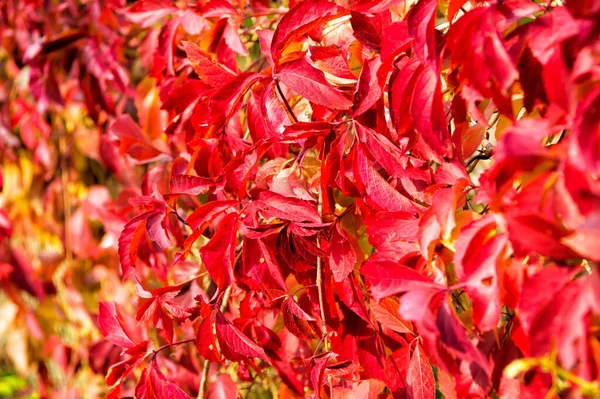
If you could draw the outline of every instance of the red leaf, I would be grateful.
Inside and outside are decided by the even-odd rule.
[[[376,15],[373,17],[368,16],[363,13],[351,11],[351,18],[350,20],[354,35],[359,42],[368,48],[374,51],[379,52],[381,48],[382,34],[382,19],[381,14]]]
[[[324,375],[327,364],[328,366],[329,360],[335,355],[331,352],[328,352],[315,356],[311,359],[309,364],[307,368],[310,369],[310,378],[313,390],[315,391],[315,396],[317,399],[321,398],[320,391],[324,383]]]
[[[142,163],[146,163],[155,160],[164,153],[168,153],[167,149],[157,148],[142,132],[138,125],[133,121],[129,115],[125,114],[118,117],[108,130],[118,137],[120,142],[120,154],[127,154]]]
[[[361,145],[356,148],[356,158],[354,166],[355,170],[355,177],[360,180],[365,192],[368,197],[379,209],[395,212],[414,212],[416,209],[409,199],[402,195],[396,190],[374,169],[372,161],[367,157]]]
[[[171,247],[172,243],[167,234],[166,230],[162,225],[164,218],[164,213],[156,213],[150,216],[149,216],[146,222],[146,230],[150,239],[156,243],[161,249]]]
[[[399,303],[391,298],[386,298],[379,301],[371,301],[370,308],[372,314],[376,321],[380,323],[384,327],[395,331],[401,333],[413,334],[410,323],[402,321],[399,317],[398,311],[399,309]]]
[[[182,44],[189,60],[195,71],[201,80],[212,87],[218,88],[235,77],[235,73],[226,67],[221,65],[211,56],[205,53],[195,44],[187,41],[183,41]]]
[[[99,315],[98,319],[99,329],[106,339],[114,344],[123,348],[130,348],[135,346],[135,344],[124,328],[124,324],[116,303],[112,302],[100,302],[99,307]]]
[[[257,202],[259,200],[262,207],[258,208],[261,216],[268,221],[274,218],[295,222],[306,222],[321,223],[321,218],[315,207],[311,204],[301,200],[282,196],[269,191],[261,191],[258,196]]]
[[[416,3],[407,16],[408,31],[413,40],[413,47],[416,56],[422,64],[427,65],[432,69],[437,76],[438,67],[435,38],[435,15],[437,10],[438,4],[437,0],[423,0]]]
[[[381,97],[383,84],[380,84],[378,77],[378,72],[381,65],[381,61],[380,57],[374,57],[363,64],[363,65],[356,90],[354,94],[354,118],[362,114],[374,105]]]
[[[138,256],[137,253],[141,240],[145,237],[146,223],[147,219],[151,216],[159,214],[159,211],[150,211],[137,216],[129,221],[124,227],[118,241],[118,249],[121,268],[121,272],[123,280],[133,273],[135,268]]]
[[[246,92],[253,84],[263,78],[263,76],[252,72],[246,72],[238,75],[225,83],[221,82],[215,92],[209,103],[211,123],[219,128],[230,120],[236,110],[239,103]]]
[[[333,231],[330,246],[329,265],[335,281],[340,282],[342,281],[352,272],[357,261],[357,254],[346,236],[347,233],[343,230],[339,223],[336,223],[335,228]]]
[[[186,224],[190,226],[193,229],[205,230],[215,217],[219,214],[229,209],[235,209],[235,206],[239,204],[239,201],[233,200],[215,200],[217,201],[212,201],[199,207],[187,217]]]
[[[403,265],[397,264],[390,262],[375,262],[368,259],[361,268],[361,272],[371,284],[371,296],[378,301],[386,297],[410,290],[427,288],[431,288],[441,290],[445,288],[436,284],[415,270]]]
[[[326,2],[319,0],[307,0],[296,3],[280,20],[272,40],[271,49],[272,59],[278,63],[282,53],[289,43],[297,40],[302,36],[319,26],[346,13],[346,11],[340,8],[334,2]]]
[[[280,70],[275,77],[281,80],[288,87],[304,97],[311,102],[334,109],[348,109],[352,106],[352,102],[338,89],[334,87],[326,80],[323,72],[311,66],[305,58],[301,58],[281,65]]]
[[[281,270],[276,260],[276,256],[273,249],[275,245],[266,245],[267,238],[251,239],[246,236],[244,239],[243,256],[243,260],[245,275],[252,280],[248,284],[256,285],[266,289],[277,289],[285,292],[287,289]]]
[[[140,399],[161,399],[165,398],[180,399],[190,399],[190,397],[180,388],[165,377],[158,367],[156,358],[154,358],[151,365],[144,370],[136,387],[135,394]]]
[[[218,287],[222,290],[226,289],[232,283],[234,278],[233,274],[236,244],[236,237],[238,220],[239,214],[234,212],[228,214],[224,217],[215,233],[209,242],[204,245],[200,250],[202,261],[211,277]]]
[[[189,175],[177,175],[170,178],[170,194],[176,194],[197,195],[202,194],[210,190],[214,183],[212,180],[207,178]]]
[[[170,0],[139,0],[129,8],[126,13],[127,18],[133,22],[139,24],[143,27],[147,27],[153,24],[153,23],[178,10]]]
[[[410,109],[415,128],[422,135],[425,142],[441,157],[445,156],[449,157],[452,153],[450,136],[447,125],[441,92],[441,84],[438,75],[435,70],[429,67],[425,67],[420,74],[415,83],[414,92]]]
[[[422,349],[418,343],[415,348],[408,367],[407,374],[407,381],[411,397],[415,399],[431,399],[436,397],[435,381],[432,369],[426,356],[422,353]]]
[[[206,394],[208,399],[216,399],[235,398],[239,397],[237,385],[233,381],[229,375],[225,374],[219,374],[219,376],[208,386]]]
[[[307,314],[296,302],[293,297],[290,296],[282,302],[282,311],[285,327],[293,334],[299,338],[305,340],[315,339],[320,337],[319,330],[314,318]]]
[[[223,314],[219,311],[216,317],[216,331],[219,342],[224,355],[227,358],[234,361],[239,361],[244,360],[247,358],[258,358],[268,363],[270,363],[263,349],[256,344],[245,335],[234,325],[230,321],[225,318]]]

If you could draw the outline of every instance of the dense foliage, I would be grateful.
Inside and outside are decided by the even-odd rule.
[[[334,398],[599,397],[600,385],[600,0],[514,0],[352,0],[324,1],[211,0],[195,2],[180,0],[0,0],[0,313],[0,397],[108,398]]]

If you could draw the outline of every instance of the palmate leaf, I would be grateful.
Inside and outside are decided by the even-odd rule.
[[[125,396],[181,398],[250,396],[364,398],[547,397],[559,387],[563,396],[600,396],[598,321],[600,317],[597,241],[600,235],[600,151],[599,6],[597,1],[357,0],[232,1],[96,0],[77,1],[7,0],[0,7],[0,154],[0,286],[8,357],[14,367],[49,397]],[[106,339],[96,342],[96,326]]]

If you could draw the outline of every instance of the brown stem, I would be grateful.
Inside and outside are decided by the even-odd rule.
[[[295,123],[299,122],[293,111],[289,103],[284,95],[280,86],[279,81],[278,79],[275,79],[276,86],[277,90],[283,101],[285,105],[288,112],[288,117]]]
[[[203,369],[200,382],[198,396],[197,394],[197,399],[204,399],[205,395],[206,388],[208,383],[208,373],[210,366],[211,362],[209,360],[205,359],[203,363]]]
[[[329,351],[330,347],[329,346],[328,334],[324,307],[323,290],[322,263],[321,258],[317,256],[317,269],[316,282],[318,294],[320,313],[323,325],[322,330],[322,334],[325,350],[325,351]],[[320,191],[319,195],[318,208],[319,215],[322,217],[322,194]],[[320,248],[320,233],[317,236],[317,247]]]
[[[198,392],[197,399],[204,399],[207,386],[208,386],[208,373],[210,368],[211,362],[206,358],[203,363],[203,368]],[[219,310],[223,313],[227,308],[228,303],[233,285],[230,285],[225,291],[223,296]],[[241,258],[242,252],[241,249],[234,260],[234,268]]]
[[[193,338],[188,338],[190,339],[186,339],[179,341],[175,342],[171,344],[166,343],[168,344],[163,345],[155,350],[153,350],[153,358],[161,351],[165,349],[170,347],[188,343],[190,342],[194,342],[196,340]]]

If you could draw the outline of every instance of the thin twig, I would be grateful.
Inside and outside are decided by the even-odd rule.
[[[320,313],[323,325],[322,329],[322,333],[325,351],[329,351],[329,344],[325,313],[324,307],[323,290],[322,263],[320,257],[317,257],[317,269],[316,282],[318,294]],[[320,191],[319,193],[318,210],[319,214],[322,218],[322,194]],[[317,247],[320,248],[320,233],[317,236]]]
[[[207,359],[205,359],[203,363],[203,369],[200,382],[198,396],[197,394],[197,399],[204,399],[206,389],[208,381],[208,373],[210,366],[211,362]]]
[[[278,79],[275,79],[276,86],[277,90],[283,101],[287,109],[288,113],[288,115],[293,122],[297,124],[298,120],[293,111],[289,103],[284,95],[280,86],[279,81]]]
[[[171,344],[167,343],[168,344],[163,345],[155,350],[153,350],[153,358],[161,351],[167,348],[196,341],[195,340],[195,338],[188,338],[190,339],[186,339],[179,341],[175,342]]]
[[[211,363],[208,359],[204,359],[202,372],[197,399],[204,399],[206,390],[208,383],[208,374],[211,364]],[[219,310],[222,314],[227,309],[228,303],[233,285],[230,285],[225,291],[223,296]],[[242,252],[241,249],[234,260],[234,268],[241,258]]]

